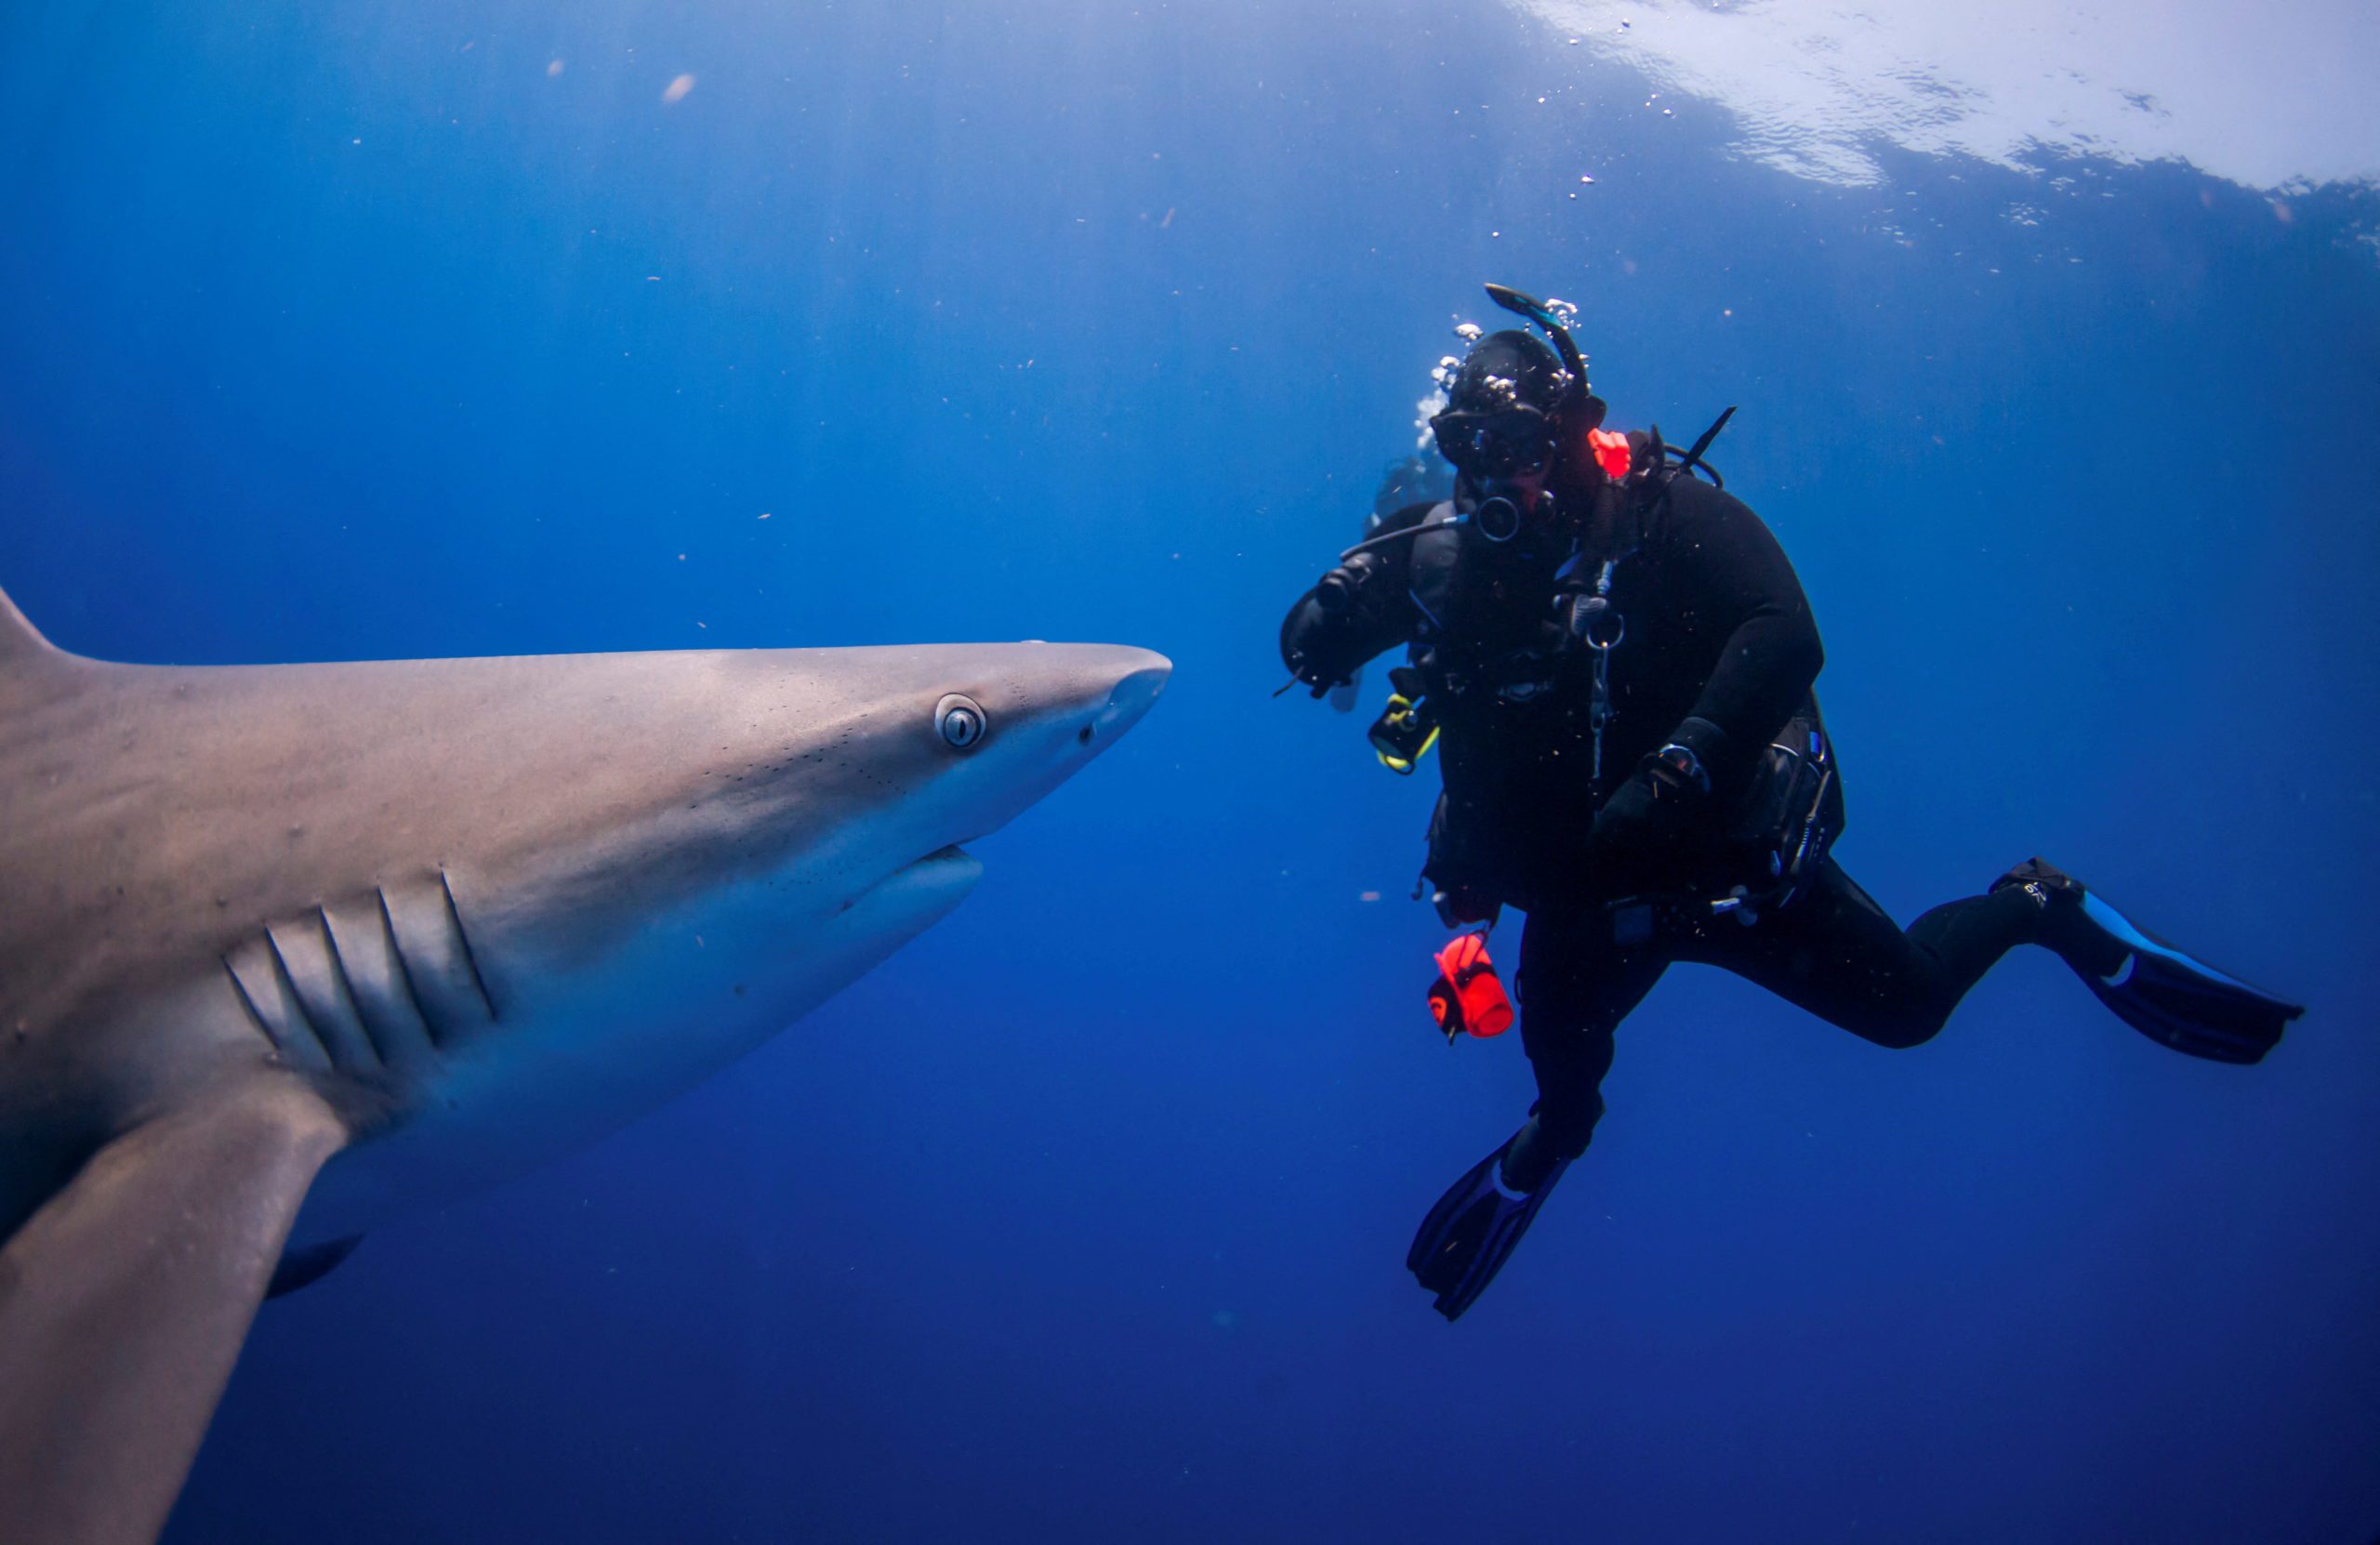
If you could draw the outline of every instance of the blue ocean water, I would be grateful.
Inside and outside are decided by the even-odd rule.
[[[196,662],[1048,637],[1147,644],[1177,662],[1167,699],[1119,748],[981,849],[980,893],[882,970],[692,1097],[536,1177],[379,1233],[333,1278],[264,1311],[166,1538],[197,1541],[2364,1540],[2380,1521],[2380,1056],[2367,894],[2379,849],[2371,426],[2380,418],[2380,270],[2368,186],[2256,191],[2188,165],[2043,151],[2030,170],[1878,146],[1881,181],[1818,182],[1739,153],[1737,120],[1500,5],[693,5],[64,0],[0,21],[0,585],[62,646],[113,658]],[[1829,643],[1822,694],[1847,768],[1846,866],[1904,918],[2039,851],[2176,938],[2314,1005],[2263,1067],[2179,1059],[2119,1025],[2039,951],[2004,963],[1928,1047],[1884,1052],[1714,972],[1679,969],[1622,1032],[1603,1129],[1488,1298],[1449,1328],[1400,1268],[1422,1209],[1522,1117],[1531,1086],[1516,1040],[1443,1048],[1421,1006],[1435,919],[1408,901],[1430,790],[1380,772],[1354,720],[1275,688],[1279,613],[1352,535],[1460,319],[1484,321],[1483,279],[1569,297],[1616,422],[1686,434],[1741,403],[1714,459],[1791,550]]]

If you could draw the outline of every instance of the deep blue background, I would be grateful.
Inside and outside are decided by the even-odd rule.
[[[0,16],[0,582],[61,645],[111,657],[183,662],[1048,636],[1150,644],[1178,662],[1167,701],[1122,747],[982,850],[982,893],[883,971],[696,1095],[544,1175],[380,1234],[334,1279],[265,1311],[168,1537],[174,1540],[2346,1540],[2380,1525],[2380,1057],[2367,926],[2375,842],[2373,426],[2380,412],[2380,282],[2370,194],[2267,200],[2178,167],[2053,166],[2074,182],[1911,159],[1875,189],[1824,189],[1729,158],[1721,110],[1646,111],[1643,83],[1488,4],[865,5],[58,0]],[[2115,1023],[2045,955],[2012,959],[1928,1048],[1885,1053],[1709,971],[1678,971],[1624,1032],[1603,1133],[1488,1299],[1449,1329],[1399,1268],[1425,1205],[1520,1118],[1529,1086],[1516,1043],[1439,1048],[1421,1007],[1435,922],[1407,903],[1428,789],[1382,775],[1353,722],[1275,687],[1276,616],[1349,534],[1487,278],[1572,298],[1616,421],[1685,432],[1740,402],[1717,461],[1793,552],[1831,647],[1822,691],[1849,770],[1848,866],[1904,917],[2041,851],[2168,933],[2315,1005],[2270,1063],[2248,1072],[2173,1057]]]

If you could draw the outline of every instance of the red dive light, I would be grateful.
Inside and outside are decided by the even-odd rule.
[[[1501,1034],[1514,1024],[1515,1013],[1489,957],[1483,933],[1464,931],[1434,955],[1440,975],[1428,991],[1432,1015],[1450,1043],[1461,1033],[1483,1039]]]

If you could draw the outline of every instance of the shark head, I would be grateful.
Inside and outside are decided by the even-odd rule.
[[[318,1182],[299,1237],[349,1233],[420,1195],[465,1190],[575,1144],[664,1101],[790,1023],[956,906],[975,887],[982,865],[963,846],[993,833],[1110,746],[1158,697],[1170,666],[1149,652],[1093,645],[1024,644],[609,657],[630,675],[667,678],[667,691],[631,691],[605,671],[530,716],[529,733],[556,713],[606,728],[576,765],[548,766],[543,797],[509,799],[472,849],[442,856],[438,876],[480,999],[450,1014],[455,1049],[416,1089],[403,1089],[384,1155],[362,1143]]]
[[[576,665],[569,684],[541,687],[496,722],[469,731],[481,747],[527,741],[522,771],[482,770],[473,852],[440,860],[466,891],[483,884],[487,957],[477,964],[509,992],[529,990],[528,978],[610,950],[688,906],[758,884],[774,898],[762,907],[782,929],[820,929],[847,913],[912,896],[954,902],[978,871],[959,846],[989,834],[1079,770],[1147,711],[1170,672],[1162,657],[1137,649],[1032,644],[604,656],[578,662],[518,661],[524,669]],[[762,975],[777,957],[749,962]]]

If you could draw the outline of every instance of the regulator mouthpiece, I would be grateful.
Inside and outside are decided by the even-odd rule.
[[[1522,513],[1516,502],[1509,496],[1500,495],[1483,500],[1473,514],[1474,526],[1484,539],[1496,544],[1507,543],[1518,535],[1524,522]]]

